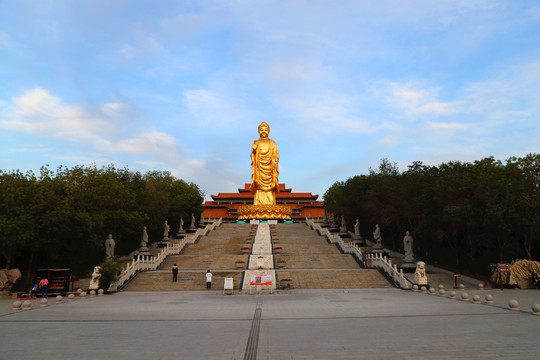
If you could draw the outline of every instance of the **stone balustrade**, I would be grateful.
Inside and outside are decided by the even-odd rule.
[[[199,228],[193,233],[189,234],[178,243],[171,243],[162,248],[157,256],[139,255],[129,263],[125,267],[118,280],[109,287],[108,291],[116,291],[118,287],[122,286],[139,271],[150,270],[156,270],[169,255],[176,255],[180,253],[186,245],[193,244],[201,237],[207,235],[210,231],[214,230],[221,225],[223,219],[219,218],[218,220],[214,220],[210,223],[209,219],[204,220],[209,223],[203,228]]]
[[[411,289],[411,285],[404,275],[402,269],[398,270],[396,265],[391,263],[391,261],[386,256],[382,256],[379,254],[368,254],[362,251],[360,247],[353,243],[346,242],[337,234],[333,234],[326,228],[322,228],[319,223],[317,223],[311,219],[306,217],[306,223],[311,229],[315,230],[318,234],[327,238],[329,242],[337,245],[343,253],[348,253],[357,258],[364,267],[373,268],[380,268],[390,277],[403,289]]]

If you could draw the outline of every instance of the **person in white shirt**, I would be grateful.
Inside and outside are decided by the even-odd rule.
[[[212,274],[210,270],[208,270],[206,274],[206,285],[207,289],[210,289],[211,287],[212,278]]]

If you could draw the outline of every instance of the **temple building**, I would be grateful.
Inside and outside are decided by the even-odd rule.
[[[245,187],[238,189],[238,193],[220,193],[217,195],[211,195],[213,201],[207,201],[203,203],[203,214],[204,218],[222,218],[224,222],[234,222],[238,217],[238,207],[245,205],[252,205],[254,201],[254,196],[250,191],[251,184],[245,184]],[[296,221],[303,220],[307,217],[318,217],[322,218],[324,215],[324,201],[317,201],[318,195],[313,195],[310,193],[294,193],[291,188],[287,189],[284,184],[279,184],[279,191],[276,195],[276,203],[279,205],[284,205],[291,208],[292,214],[291,218]]]

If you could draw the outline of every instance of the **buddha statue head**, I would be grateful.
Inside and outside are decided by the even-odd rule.
[[[258,126],[258,130],[260,138],[268,138],[270,129],[268,124],[265,122],[263,122]]]

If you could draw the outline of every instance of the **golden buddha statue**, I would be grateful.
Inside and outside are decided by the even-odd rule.
[[[252,180],[250,189],[254,196],[254,201],[253,205],[246,205],[238,207],[238,219],[291,219],[291,215],[292,211],[290,207],[276,204],[276,193],[279,192],[278,172],[279,153],[276,143],[272,140],[268,138],[270,129],[269,125],[265,121],[258,126],[259,139],[254,141],[252,146],[251,153]]]
[[[254,205],[276,205],[276,194],[279,190],[278,176],[279,172],[278,170],[279,154],[277,146],[275,142],[268,138],[270,129],[266,122],[262,122],[258,127],[259,139],[254,141],[251,151],[251,158],[252,176],[251,191],[254,195]]]

